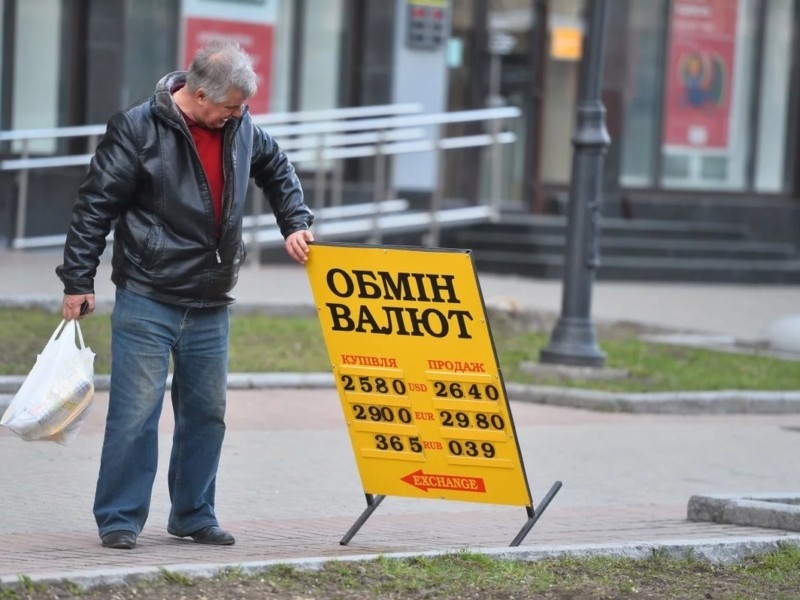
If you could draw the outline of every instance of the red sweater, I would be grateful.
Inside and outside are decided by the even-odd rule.
[[[195,143],[199,157],[204,169],[213,203],[216,227],[218,237],[220,232],[222,198],[224,182],[222,148],[223,150],[223,130],[205,128],[184,115],[185,120]]]
[[[210,129],[202,126],[181,111],[183,117],[193,138],[200,160],[204,169],[210,192],[212,198],[217,236],[220,236],[221,212],[224,182],[223,163],[223,129]],[[170,91],[174,93],[183,86],[179,86]]]

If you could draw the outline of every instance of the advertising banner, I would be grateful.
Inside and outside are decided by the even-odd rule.
[[[189,62],[199,47],[216,40],[225,40],[239,43],[245,51],[253,57],[255,70],[259,78],[258,91],[248,102],[252,114],[263,114],[269,112],[274,28],[276,17],[276,0],[185,0],[182,4],[183,38],[181,68],[187,68]]]
[[[672,8],[664,112],[664,144],[709,149],[728,149],[736,37],[738,2],[731,0],[674,0]]]

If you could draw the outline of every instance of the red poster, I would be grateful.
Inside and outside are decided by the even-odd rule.
[[[273,26],[269,24],[190,17],[186,18],[185,55],[189,61],[198,48],[215,40],[224,40],[238,42],[246,52],[254,58],[254,67],[259,78],[258,91],[248,102],[251,114],[263,114],[269,111],[273,34]]]
[[[664,144],[711,149],[723,149],[728,148],[738,2],[730,0],[674,0],[671,19],[664,119]]]

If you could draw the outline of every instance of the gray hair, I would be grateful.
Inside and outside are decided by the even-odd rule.
[[[231,88],[238,90],[248,98],[252,97],[256,92],[258,78],[253,68],[253,58],[242,50],[239,44],[230,42],[213,42],[198,50],[190,65],[187,76],[186,85],[189,91],[193,93],[202,88],[210,101],[216,103],[223,102]]]

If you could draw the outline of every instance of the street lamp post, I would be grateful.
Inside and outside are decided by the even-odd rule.
[[[592,286],[596,271],[600,264],[599,249],[604,154],[611,142],[605,124],[605,109],[601,99],[605,33],[608,9],[607,0],[586,0],[586,11],[588,28],[584,39],[577,105],[576,127],[572,142],[574,147],[567,226],[567,238],[561,314],[553,331],[549,344],[540,351],[540,362],[599,367],[605,364],[605,355],[597,346],[591,318],[591,304]]]

